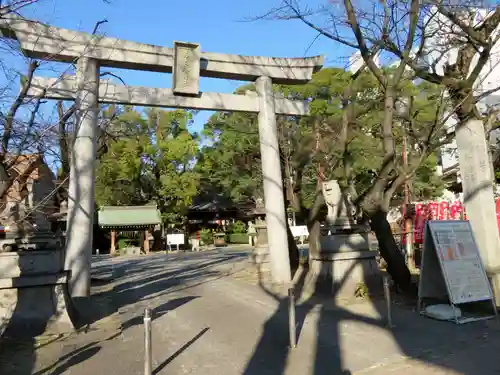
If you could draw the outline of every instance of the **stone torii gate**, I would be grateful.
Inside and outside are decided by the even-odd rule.
[[[76,77],[64,76],[60,79],[34,77],[28,96],[43,96],[50,99],[75,100],[77,125],[71,161],[67,230],[67,244],[65,258],[65,270],[70,271],[69,289],[72,297],[86,297],[90,295],[90,272],[94,205],[94,193],[96,137],[99,103],[109,103],[164,107],[230,111],[241,111],[258,113],[266,217],[272,276],[275,282],[286,283],[291,281],[289,265],[286,219],[276,122],[276,114],[293,115],[307,115],[307,103],[275,97],[271,84],[299,84],[308,82],[312,77],[312,73],[320,69],[323,63],[323,56],[304,58],[280,58],[200,52],[200,46],[194,43],[174,42],[174,48],[170,48],[93,35],[55,27],[15,17],[0,19],[0,31],[3,37],[14,39],[20,43],[21,49],[26,57],[77,64]],[[137,87],[115,85],[107,81],[100,82],[100,67],[111,67],[158,72],[173,73],[173,89]],[[199,92],[199,76],[256,82],[257,95],[241,95]]]

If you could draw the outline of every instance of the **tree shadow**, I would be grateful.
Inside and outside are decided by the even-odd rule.
[[[392,286],[391,291],[392,302],[391,306],[393,327],[384,326],[388,337],[397,345],[402,355],[414,362],[432,366],[445,371],[451,370],[464,375],[483,374],[498,374],[500,370],[500,365],[494,365],[495,360],[492,356],[500,347],[498,340],[494,341],[498,334],[500,327],[496,324],[486,320],[459,325],[452,322],[435,320],[421,315],[417,309],[417,299],[412,296],[408,296],[401,293],[398,288]],[[386,322],[387,312],[385,301],[370,296],[369,301],[374,309]],[[482,346],[485,350],[478,349]],[[486,346],[491,346],[489,350]]]
[[[341,321],[356,319],[367,324],[382,327],[384,322],[369,317],[361,316],[356,316],[334,303],[333,309],[316,302],[326,299],[336,301],[337,294],[348,280],[349,276],[361,264],[358,259],[348,266],[340,280],[336,280],[331,262],[323,262],[320,269],[315,269],[314,273],[310,272],[308,265],[303,265],[294,273],[293,288],[296,296],[300,297],[307,290],[314,290],[313,294],[296,306],[296,338],[299,345],[306,318],[313,311],[319,315],[316,324],[316,336],[313,373],[317,375],[350,374],[350,370],[345,368],[339,339],[340,335],[338,327]],[[284,374],[295,349],[289,348],[288,329],[289,299],[281,294],[273,292],[264,284],[262,274],[259,273],[259,287],[278,302],[278,307],[273,314],[264,325],[262,334],[251,358],[247,364],[244,375],[265,374]],[[367,272],[367,279],[371,279],[372,272]]]
[[[166,265],[157,266],[159,259],[139,259],[128,269],[124,270],[121,278],[115,282],[112,288],[108,288],[92,295],[92,302],[87,306],[80,306],[79,310],[84,312],[78,326],[80,329],[89,327],[100,320],[113,314],[125,312],[125,318],[128,306],[138,303],[148,307],[152,304],[148,301],[166,294],[181,290],[226,276],[224,272],[212,269],[215,267],[230,263],[243,255],[237,254],[220,254],[214,259],[195,259],[195,265],[182,266],[177,269],[168,270]],[[190,297],[186,298],[180,298],[166,303],[162,308],[157,307],[159,313],[175,308],[197,297]],[[125,329],[138,323],[142,317],[133,317],[124,321],[122,328]]]
[[[242,254],[219,254],[215,257],[198,257],[188,265],[169,270],[163,265],[158,267],[157,260],[139,260],[134,263],[130,272],[124,270],[121,278],[109,288],[93,293],[91,299],[84,301],[87,306],[78,306],[77,328],[88,330],[98,321],[124,310],[123,317],[120,321],[119,331],[115,337],[125,330],[142,323],[142,316],[130,316],[134,309],[127,310],[127,306],[137,303],[142,304],[146,307],[153,307],[153,315],[155,319],[193,300],[199,296],[190,296],[172,299],[157,306],[151,301],[155,298],[166,294],[182,290],[226,276],[228,274],[213,268],[243,256]],[[0,340],[0,374],[31,375],[35,368],[37,344],[35,337],[46,331],[54,311],[43,311],[42,318],[30,321],[28,312],[41,307],[37,305],[40,295],[40,288],[24,288],[23,293],[20,293],[12,313],[12,318],[7,322],[5,331]],[[60,358],[56,364],[37,373],[41,375],[49,372],[57,374],[62,373],[70,367],[95,355],[101,348],[92,343]],[[53,302],[57,301],[53,291],[44,290],[47,299]],[[58,336],[53,341],[59,340],[62,336]]]
[[[94,341],[73,350],[61,356],[52,364],[43,368],[32,374],[33,375],[57,375],[62,374],[73,366],[86,361],[101,351],[101,343],[107,341],[111,341],[120,335],[119,334],[114,334],[98,342]]]
[[[70,353],[61,357],[56,363],[37,372],[32,375],[46,375],[44,374],[58,375],[62,374],[73,366],[86,361],[95,355],[101,350],[101,346],[94,343],[82,347],[77,349],[76,349]]]
[[[20,342],[4,337],[0,337],[0,374],[21,375],[31,375],[35,365],[36,356],[35,355],[35,347],[36,343],[34,338],[24,340]]]
[[[365,275],[373,275],[366,262],[358,260],[346,271],[341,279],[332,283],[315,278],[315,293],[298,305],[296,311],[298,345],[300,349],[306,318],[312,313],[317,314],[314,337],[314,342],[307,341],[308,337],[304,337],[303,345],[312,346],[314,360],[310,374],[318,375],[348,374],[396,361],[402,361],[408,358],[413,361],[435,366],[444,370],[453,370],[466,375],[499,373],[500,365],[491,367],[490,372],[482,371],[468,359],[465,350],[462,354],[450,355],[461,346],[471,348],[482,342],[492,328],[487,321],[458,325],[448,322],[435,321],[420,315],[415,311],[416,301],[398,294],[392,306],[393,321],[396,327],[387,327],[387,311],[382,291],[382,277],[379,284],[372,279],[372,283],[368,285],[368,296],[352,304],[342,305],[336,297],[338,292],[347,281],[356,266],[361,266]],[[261,335],[243,373],[245,375],[270,374],[274,375],[287,373],[296,361],[295,350],[289,347],[288,336],[288,299],[282,295],[273,292],[260,281],[258,286],[278,301],[278,307],[264,325]],[[294,279],[295,294],[300,297],[308,281],[305,271]],[[482,361],[494,361],[485,351],[481,356]],[[331,273],[331,265],[324,264],[327,268]],[[380,371],[367,373],[380,374],[386,372]]]
[[[199,297],[200,296],[188,296],[186,297],[182,297],[172,300],[165,302],[165,303],[155,307],[151,312],[153,319],[157,319],[161,317],[168,312],[174,310],[179,307]],[[143,315],[139,315],[122,322],[121,327],[123,331],[134,326],[139,325],[143,323]]]

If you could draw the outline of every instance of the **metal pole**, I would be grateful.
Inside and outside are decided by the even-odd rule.
[[[144,322],[145,338],[144,345],[145,343],[144,358],[144,375],[152,375],[152,354],[151,331],[151,310],[148,308],[146,308],[144,314]]]
[[[410,202],[409,191],[409,181],[405,179],[404,186],[404,199],[403,220],[405,251],[408,265],[411,267],[412,251],[412,247],[410,222],[407,218],[408,214],[408,207]],[[407,167],[408,165],[407,144],[406,133],[403,138],[402,157],[404,166]]]
[[[390,276],[384,273],[383,278],[384,296],[385,296],[387,312],[387,325],[390,329],[391,328],[393,327],[392,320],[392,306],[390,289],[391,279],[390,281]]]
[[[295,305],[295,300],[294,289],[289,287],[288,291],[289,303],[289,333],[290,347],[295,349],[296,345],[296,326]]]

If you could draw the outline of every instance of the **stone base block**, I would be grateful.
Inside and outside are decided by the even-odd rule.
[[[380,271],[376,261],[377,251],[357,251],[323,254],[319,257],[311,257],[309,264],[309,271],[305,287],[308,293],[313,293],[318,292],[332,294],[337,298],[344,299],[349,299],[354,297],[359,285],[364,284],[368,289],[369,293],[378,293],[382,291],[382,279]]]
[[[141,253],[141,251],[140,247],[127,247],[122,250],[122,254],[125,255],[130,255],[128,256],[135,255],[133,256],[142,254]]]
[[[0,252],[24,251],[57,250],[62,250],[62,238],[55,236],[52,233],[38,232],[28,235],[11,235],[6,238],[0,240]]]
[[[10,337],[34,337],[43,334],[57,334],[73,332],[75,329],[73,322],[76,321],[76,312],[73,307],[67,290],[67,286],[65,281],[59,284],[30,286],[22,286],[18,287],[14,286],[23,282],[22,277],[17,280],[11,281],[12,287],[0,289],[0,335],[4,335]]]
[[[330,235],[320,236],[320,244],[322,251],[331,252],[342,252],[361,251],[370,249],[368,234],[367,232],[363,232],[359,233],[339,233]]]

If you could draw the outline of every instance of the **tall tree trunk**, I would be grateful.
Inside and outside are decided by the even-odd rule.
[[[326,220],[325,203],[324,197],[322,191],[322,182],[323,178],[319,177],[319,181],[317,187],[316,193],[316,197],[312,207],[307,213],[307,226],[309,234],[308,240],[309,244],[309,254],[319,255],[321,250],[320,246],[321,226],[321,221]]]
[[[294,273],[295,273],[299,266],[300,256],[299,250],[292,233],[287,219],[286,221],[287,235],[288,243],[288,247],[290,266],[291,273],[293,278]],[[283,185],[283,193],[286,198],[287,196],[287,188],[289,185],[286,181]],[[290,202],[288,199],[285,199],[285,213],[287,212]]]
[[[370,226],[375,234],[379,244],[379,250],[381,255],[387,263],[387,271],[391,276],[396,284],[408,295],[415,296],[417,293],[416,285],[412,283],[411,275],[406,265],[404,257],[395,240],[389,223],[387,219],[387,212],[379,208],[367,214],[369,218]]]
[[[287,229],[288,245],[289,251],[290,267],[292,275],[292,279],[294,274],[297,270],[299,266],[300,260],[300,253],[290,228],[287,221]]]

